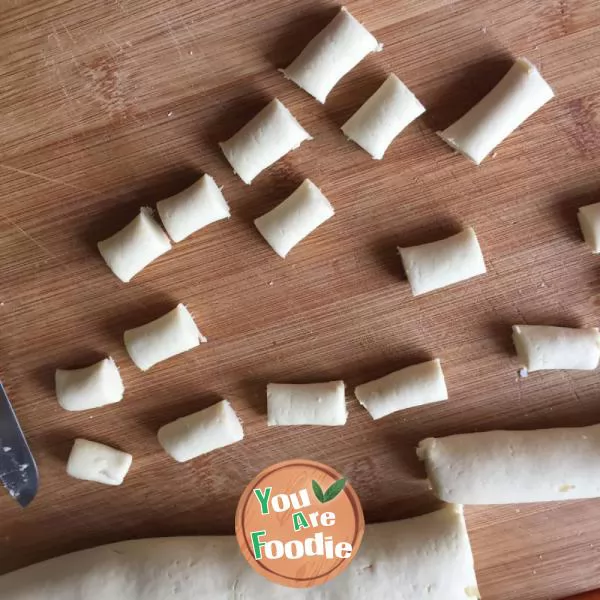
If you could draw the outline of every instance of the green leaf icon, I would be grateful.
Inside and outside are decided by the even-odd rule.
[[[342,491],[344,487],[346,482],[346,478],[341,478],[332,484],[326,491],[324,495],[325,502],[329,502],[339,495]]]
[[[319,502],[324,503],[325,501],[324,494],[322,489],[317,481],[313,480],[312,481],[312,488],[315,495]]]
[[[313,491],[315,495],[319,502],[324,503],[328,502],[332,500],[340,494],[344,487],[346,482],[346,478],[341,478],[333,483],[324,493],[317,481],[313,480],[312,485]]]

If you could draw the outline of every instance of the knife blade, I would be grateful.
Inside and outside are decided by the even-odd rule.
[[[0,480],[11,496],[23,507],[28,506],[36,495],[38,488],[38,472],[36,464],[15,414],[1,382],[0,383]]]

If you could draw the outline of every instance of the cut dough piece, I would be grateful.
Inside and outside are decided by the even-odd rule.
[[[506,75],[482,100],[457,121],[438,135],[453,148],[463,154],[477,164],[481,163],[486,156],[526,120],[554,96],[553,91],[532,63],[524,58],[518,58]]]
[[[261,234],[273,249],[280,257],[285,258],[291,249],[320,225],[335,214],[333,207],[317,186],[307,178],[288,198],[272,210],[255,220],[255,225]]]
[[[413,121],[425,112],[425,108],[414,95],[396,75],[390,74],[385,81],[379,88],[341,128],[344,134],[364,149],[375,159],[383,158],[385,151],[395,138]]]
[[[485,261],[473,228],[468,228],[455,235],[435,242],[404,248],[398,248],[412,291],[415,296],[429,292],[486,273]]]
[[[425,463],[430,483],[436,496],[445,501],[466,504],[493,504],[522,503],[600,497],[600,424],[587,427],[521,431],[493,431],[424,439],[419,445],[417,454]]]
[[[332,21],[318,34],[312,39],[300,54],[287,68],[282,71],[286,78],[290,79],[320,102],[324,103],[328,94],[342,77],[350,71],[371,52],[380,51],[382,47],[371,33],[351,15],[346,8],[342,7],[340,11]]]
[[[291,151],[299,147],[303,141],[313,138],[303,129],[290,112],[278,99],[274,99],[241,129],[228,140],[219,144],[225,156],[234,170],[245,183],[250,184],[258,174]]]
[[[55,388],[58,402],[63,409],[70,411],[78,411],[96,408],[121,401],[124,393],[124,388],[119,371],[113,359],[109,357],[85,368],[67,370],[58,368],[55,373]]]
[[[242,426],[235,412],[227,400],[223,400],[215,405],[176,420],[160,428],[158,432],[158,441],[168,454],[179,462],[185,462],[216,449],[241,441],[244,435]]]
[[[593,253],[600,253],[600,202],[579,208],[578,215],[577,214],[579,222],[585,242],[592,248]]]
[[[176,600],[220,600],[225,598],[251,600],[364,600],[369,597],[387,600],[402,598],[413,600],[474,600],[479,597],[468,534],[460,507],[448,506],[438,511],[408,520],[367,525],[362,544],[356,557],[341,574],[323,585],[306,589],[296,589],[276,585],[254,571],[244,560],[234,536],[162,538],[121,542],[56,558],[0,577],[0,589],[9,600],[160,600],[173,597],[173,590],[177,589]]]
[[[373,419],[378,419],[397,411],[416,406],[447,400],[448,395],[440,360],[435,359],[398,370],[378,379],[359,386],[355,389],[355,394],[360,403],[365,407]]]
[[[167,232],[174,242],[179,242],[200,229],[216,221],[230,217],[229,207],[221,191],[211,176],[205,174],[195,183],[181,192],[171,197],[162,200],[157,203],[157,210]]]
[[[267,386],[268,426],[297,425],[325,425],[329,426],[344,425],[347,419],[347,411],[345,401],[345,387],[343,381],[332,381],[323,383],[301,384],[285,384],[271,383]]]
[[[597,368],[600,358],[600,334],[598,328],[574,328],[536,325],[513,325],[513,340],[521,366],[531,372],[541,370],[561,369],[566,370],[592,370]]]
[[[116,486],[121,485],[132,463],[133,457],[129,454],[115,449],[108,446],[84,439],[76,439],[70,454],[67,465],[67,474],[77,479],[97,482],[103,484]]]
[[[128,282],[138,273],[154,260],[172,248],[167,236],[153,218],[151,209],[143,207],[137,217],[117,233],[97,244],[100,253],[107,264],[116,276],[124,282]]]
[[[191,349],[207,341],[197,327],[191,315],[185,306],[180,303],[175,308],[156,320],[136,328],[125,331],[124,336],[124,342],[129,355],[138,368],[144,371],[162,361]]]

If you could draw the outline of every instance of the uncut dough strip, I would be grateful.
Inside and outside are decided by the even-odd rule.
[[[76,439],[72,448],[68,461],[66,470],[70,476],[79,479],[115,486],[121,485],[132,463],[133,457],[129,454],[118,450],[106,445],[83,439]]]
[[[124,282],[128,282],[154,260],[172,248],[167,236],[153,218],[151,209],[143,207],[137,217],[117,233],[97,244],[99,251],[106,263],[116,276]]]
[[[404,598],[412,600],[473,600],[478,597],[472,554],[461,507],[448,506],[438,511],[408,520],[367,525],[363,541],[356,557],[342,574],[323,585],[307,589],[293,589],[274,584],[255,572],[245,561],[234,537],[223,536],[167,538],[130,541],[100,547],[50,560],[0,577],[0,588],[9,600],[161,600],[173,597],[173,590],[177,589],[177,600],[220,600],[225,598],[251,600],[364,600],[368,597],[382,599]]]
[[[522,503],[600,497],[600,424],[587,427],[521,431],[494,431],[424,439],[419,445],[417,453],[425,463],[430,483],[437,497],[445,501],[466,504],[491,504]]]
[[[328,94],[342,77],[350,71],[371,52],[380,51],[382,47],[368,30],[350,14],[346,8],[342,7],[340,11],[332,21],[318,34],[311,40],[300,54],[286,69],[282,70],[285,77],[291,80],[323,104]]]
[[[328,426],[345,425],[347,418],[347,411],[345,401],[345,388],[343,380],[319,383],[303,384],[269,383],[267,387],[268,426],[295,425],[323,425]]]
[[[585,242],[591,247],[593,253],[600,253],[600,202],[578,208],[578,219]]]
[[[485,262],[475,233],[472,228],[468,228],[461,232],[444,239],[422,245],[403,248],[398,248],[413,294],[416,296],[466,280],[486,272]]]
[[[124,342],[128,353],[135,364],[143,371],[162,361],[191,349],[207,341],[197,327],[191,315],[185,306],[180,303],[175,308],[159,318],[139,327],[125,331],[124,336]]]
[[[355,394],[360,403],[365,407],[373,419],[378,419],[397,411],[426,404],[448,400],[448,395],[440,360],[435,359],[398,370],[378,379],[359,386],[355,389]]]
[[[526,120],[554,96],[554,92],[531,62],[524,58],[518,58],[503,79],[477,104],[461,118],[438,135],[453,148],[466,156],[479,165],[487,155]]]
[[[600,334],[598,328],[574,328],[536,325],[513,325],[513,340],[521,366],[531,372],[542,370],[560,369],[567,370],[592,370],[597,368],[600,358]]]
[[[385,81],[378,89],[341,128],[344,134],[370,154],[375,159],[382,159],[386,150],[395,138],[415,119],[425,112],[425,108],[403,82],[395,74],[390,74]]]
[[[333,207],[317,186],[307,178],[290,196],[273,209],[255,220],[255,225],[260,233],[279,256],[285,258],[291,249],[323,223],[335,214]]]
[[[179,462],[185,462],[213,450],[241,441],[244,436],[242,426],[235,412],[227,400],[223,400],[212,406],[176,420],[161,427],[158,433],[158,441],[167,453]]]
[[[216,221],[230,217],[229,207],[219,187],[211,176],[205,174],[196,182],[178,194],[162,200],[157,203],[157,211],[168,234],[174,242],[179,242],[200,229]]]
[[[64,409],[70,411],[78,411],[91,409],[118,402],[122,400],[124,392],[124,386],[118,369],[113,359],[109,357],[87,367],[76,369],[56,369],[55,376],[55,385],[56,395],[59,405]]]
[[[313,138],[303,129],[290,112],[278,99],[274,99],[243,127],[228,140],[219,144],[225,156],[236,173],[246,184],[250,184],[257,175],[291,151],[299,147],[303,141]]]

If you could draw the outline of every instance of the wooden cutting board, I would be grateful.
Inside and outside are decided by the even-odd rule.
[[[232,532],[236,502],[244,486],[260,470],[278,460],[303,457],[326,462],[349,477],[363,502],[367,522],[392,520],[428,512],[436,506],[413,448],[423,437],[490,429],[588,425],[600,421],[599,372],[546,372],[519,380],[509,332],[513,322],[587,326],[600,324],[600,261],[581,241],[576,220],[577,207],[600,200],[600,12],[597,1],[355,0],[347,6],[385,44],[384,52],[370,56],[337,86],[323,107],[278,73],[335,14],[337,5],[327,0],[196,1],[186,0],[13,0],[2,5],[0,72],[0,373],[40,464],[40,495],[26,511],[0,493],[0,572],[67,552],[127,538]],[[563,597],[600,586],[599,501],[467,509],[481,592],[486,600],[537,600]],[[204,171],[213,174],[231,205],[232,216],[179,244],[125,286],[110,273],[94,245],[126,224],[140,208],[186,187]],[[520,54],[538,65],[558,95],[478,168],[453,153],[434,135],[488,92]],[[246,186],[232,173],[217,146],[277,95],[315,138]],[[415,300],[403,278],[395,246],[433,241],[465,226],[475,226],[486,258],[488,275]],[[393,144],[383,161],[375,161],[343,137],[338,128],[392,71],[405,81],[429,110]],[[399,413],[374,423],[350,393],[357,384],[427,357],[442,357],[451,400]],[[266,428],[265,385],[268,381],[305,382],[342,378],[348,383],[349,422],[345,428]],[[244,421],[245,442],[180,466],[162,452],[154,436],[160,425],[217,401],[228,397]],[[252,220],[284,199],[305,176],[320,185],[338,214],[281,261],[255,231]],[[122,332],[157,317],[181,301],[189,306],[210,343],[142,374],[126,356]],[[86,365],[109,353],[119,363],[127,390],[121,404],[77,415],[60,410],[53,395],[53,369]],[[131,451],[136,460],[124,486],[115,489],[67,478],[64,462],[76,435]]]

